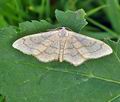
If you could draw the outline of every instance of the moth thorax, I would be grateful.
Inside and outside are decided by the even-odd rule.
[[[59,31],[59,35],[60,37],[64,37],[68,36],[68,33],[66,29],[64,28],[66,27],[61,27],[63,28]]]

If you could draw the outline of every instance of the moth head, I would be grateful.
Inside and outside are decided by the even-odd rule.
[[[69,35],[68,32],[65,27],[62,27],[59,32],[59,36],[61,37],[65,37]]]

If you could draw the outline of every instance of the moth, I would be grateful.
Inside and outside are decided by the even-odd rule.
[[[62,29],[57,29],[53,31],[46,32],[30,35],[23,37],[15,41],[12,46],[17,49],[26,54],[31,55],[35,57],[40,61],[45,62],[49,62],[55,60],[57,60],[61,62],[65,61],[69,62],[74,65],[77,66],[81,64],[87,60],[92,59],[96,59],[110,54],[113,52],[110,46],[101,41],[84,35],[68,30],[64,27],[60,28]]]

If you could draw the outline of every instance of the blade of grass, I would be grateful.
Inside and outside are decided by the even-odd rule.
[[[88,11],[86,16],[90,16],[94,14],[102,9],[106,7],[106,5],[102,5],[100,6],[95,8],[89,11]]]
[[[8,24],[7,23],[2,15],[0,15],[0,28],[3,27],[7,26]]]
[[[19,15],[18,19],[20,20],[18,21],[23,21],[23,19],[25,15],[24,11],[23,10],[22,4],[20,0],[14,0],[15,5],[18,16]]]
[[[115,36],[111,35],[107,32],[103,32],[93,31],[95,32],[89,31],[83,31],[82,34],[83,34],[90,37],[102,40],[104,39],[108,39],[117,38]]]
[[[107,9],[106,10],[109,18],[115,31],[119,33],[117,34],[120,34],[120,10],[119,1],[117,0],[107,0]]]
[[[66,2],[65,9],[65,10],[69,10],[67,9],[72,10],[76,10],[76,6],[77,0],[69,0]]]
[[[81,4],[84,6],[90,5],[91,4],[93,0],[85,0],[87,1],[82,2],[84,1],[79,1],[83,3]]]
[[[118,37],[116,33],[110,29],[96,21],[88,17],[86,19],[91,23],[106,31],[108,32],[112,35]]]
[[[46,10],[45,14],[46,12],[46,17],[49,18],[50,16],[50,1],[48,0],[46,0]]]

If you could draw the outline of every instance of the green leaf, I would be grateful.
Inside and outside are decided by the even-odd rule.
[[[68,10],[65,12],[58,10],[55,11],[55,14],[58,21],[61,25],[62,26],[67,27],[74,31],[79,32],[80,32],[80,30],[84,27],[85,27],[86,24],[87,26],[87,22],[85,18],[86,13],[85,13],[83,9],[79,9],[81,10],[73,11]]]
[[[60,63],[61,62],[56,62],[44,63],[40,62],[35,58],[31,56],[26,55],[18,51],[12,47],[12,43],[16,40],[16,37],[21,37],[25,35],[20,33],[16,31],[16,29],[12,27],[8,27],[0,30],[0,94],[1,94],[6,97],[5,98],[6,102],[61,102],[119,102],[120,94],[120,41],[116,43],[111,41],[106,41],[113,49],[114,53],[110,55],[99,59],[86,61],[85,63],[77,67],[75,67],[72,65],[66,62]],[[30,33],[36,32],[34,26],[34,22],[31,22],[31,24],[27,23],[25,27],[23,24],[25,30],[21,29],[25,33],[29,32]],[[41,22],[37,22],[36,26],[41,28]],[[44,28],[44,23],[42,27],[43,28]],[[21,27],[22,29],[22,24]]]
[[[19,24],[19,27],[21,34],[28,34],[37,33],[43,31],[48,30],[54,27],[53,26],[53,25],[44,20],[39,21],[33,20],[31,22],[27,21]]]
[[[107,13],[110,20],[115,31],[119,34],[120,32],[120,27],[119,29],[120,25],[120,11],[119,0],[107,0]]]

